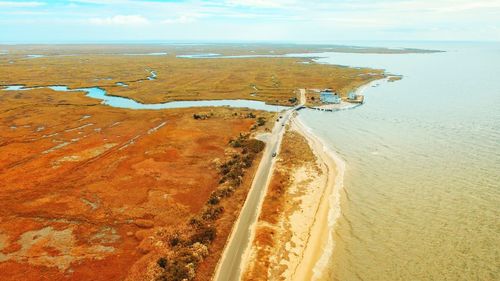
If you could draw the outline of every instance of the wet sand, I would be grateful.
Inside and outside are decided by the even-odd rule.
[[[345,164],[342,159],[333,152],[324,146],[324,142],[311,132],[311,130],[302,123],[299,118],[294,118],[292,121],[294,128],[304,136],[308,141],[313,152],[320,161],[325,164],[326,173],[321,176],[326,177],[326,184],[323,191],[309,235],[310,239],[308,240],[300,262],[293,277],[293,280],[316,280],[321,277],[327,262],[333,252],[334,242],[332,236],[332,231],[337,219],[340,214],[340,191],[343,187],[343,177],[345,168]]]

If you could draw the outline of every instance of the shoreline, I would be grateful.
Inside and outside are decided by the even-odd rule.
[[[292,226],[299,224],[305,226],[298,218],[289,217],[293,234],[298,236],[294,238],[294,242],[302,241],[304,246],[295,254],[301,257],[295,262],[289,259],[284,263],[279,264],[291,266],[288,273],[283,272],[282,277],[289,276],[285,279],[300,281],[305,280],[323,280],[328,271],[328,265],[333,255],[335,245],[334,236],[334,230],[341,212],[341,196],[343,187],[346,164],[340,156],[327,146],[325,141],[317,135],[305,124],[300,115],[295,113],[289,118],[290,129],[297,132],[306,140],[307,144],[321,166],[324,174],[320,175],[321,181],[320,185],[316,191],[310,190],[317,194],[315,199],[302,198],[306,200],[314,199],[309,204],[313,203],[314,209],[310,212],[312,221],[305,232]],[[388,79],[383,78],[371,81],[360,86],[355,90],[356,94],[362,94],[365,90]],[[251,246],[246,249],[243,261],[250,259],[250,252],[254,253]],[[301,89],[301,102],[305,102],[305,91]],[[243,271],[247,270],[251,267],[244,267]],[[254,232],[251,239],[253,242]],[[255,226],[251,228],[255,231]]]
[[[392,77],[394,77],[391,75],[389,76],[384,78],[373,80],[360,86],[355,90],[355,94],[358,95],[362,95],[365,90],[371,87],[376,85],[377,87],[382,83],[386,82]]]
[[[306,125],[297,113],[293,113],[286,118],[289,124],[306,140],[310,150],[315,155],[325,174],[321,176],[325,182],[320,184],[319,194],[313,211],[312,222],[308,228],[304,241],[304,247],[297,253],[301,258],[294,266],[291,262],[292,268],[289,274],[290,280],[320,280],[327,272],[327,268],[335,247],[334,230],[341,212],[341,199],[346,165],[339,155],[326,146],[326,142],[314,133],[311,128]],[[253,247],[258,223],[262,207],[274,170],[274,159],[272,159],[268,177],[257,201],[257,212],[254,220],[248,227],[250,234],[248,238],[248,245],[243,245],[242,251],[236,275],[242,280],[243,276],[248,268],[249,260],[253,254]],[[221,260],[227,260],[228,252],[226,247],[216,267],[212,280],[220,280],[221,276],[227,275],[228,271],[223,269]],[[358,94],[363,93],[366,89],[387,79],[383,78],[371,81],[360,86],[354,91]],[[305,99],[305,91],[300,89],[300,98],[303,103]],[[281,149],[281,138],[278,137],[278,144],[275,144],[275,148]],[[228,241],[233,241],[235,236],[233,228]],[[235,225],[241,224],[240,217]],[[247,207],[245,202],[242,211]]]
[[[326,146],[326,142],[313,132],[301,119],[300,116],[294,116],[291,120],[298,132],[306,138],[309,143],[311,149],[318,159],[324,163],[328,171],[327,178],[327,185],[320,201],[318,211],[314,222],[310,232],[311,241],[307,245],[302,255],[303,259],[297,268],[293,280],[315,280],[324,279],[328,264],[333,255],[335,246],[335,241],[333,237],[333,233],[339,217],[341,213],[341,192],[343,188],[346,165],[343,159],[331,149]],[[368,88],[388,81],[388,77],[380,79],[377,79],[364,84],[358,87],[354,92],[358,95],[363,94]],[[358,108],[359,104],[342,110]]]
[[[354,103],[347,101],[342,100],[340,104],[326,104],[315,106],[308,107],[308,109],[321,111],[334,112],[346,110],[351,110],[356,108],[364,104],[364,102],[358,102]],[[363,94],[365,90],[371,87],[377,87],[382,83],[386,83],[390,81],[391,77],[396,77],[394,76],[389,76],[382,78],[373,80],[361,85],[354,90],[354,93],[359,96],[364,96]]]
[[[345,162],[335,153],[326,147],[323,140],[312,132],[311,128],[305,125],[299,117],[293,117],[292,121],[298,132],[305,137],[309,144],[311,149],[318,159],[325,164],[327,171],[327,183],[318,206],[318,209],[309,236],[311,240],[309,240],[302,256],[304,256],[296,269],[292,280],[318,280],[324,273],[328,262],[332,256],[335,244],[332,236],[334,227],[341,212],[340,205],[340,192],[343,187],[343,180],[345,168]]]

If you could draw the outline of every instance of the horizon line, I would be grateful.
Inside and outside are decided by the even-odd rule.
[[[303,45],[307,44],[316,45],[333,45],[341,43],[356,42],[370,42],[375,43],[379,42],[396,43],[466,43],[500,43],[500,40],[403,40],[386,40],[382,39],[378,40],[365,40],[361,39],[353,40],[317,41],[313,40],[309,41],[277,40],[208,40],[180,40],[174,39],[168,40],[155,39],[151,40],[73,40],[51,41],[0,41],[0,45],[81,45],[93,44],[97,45],[106,44],[117,45],[122,44],[124,45],[129,44],[133,45],[150,44],[154,45],[159,44],[163,44],[167,45],[172,44],[290,44]]]

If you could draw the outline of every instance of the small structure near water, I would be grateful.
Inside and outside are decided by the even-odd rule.
[[[341,102],[341,97],[335,92],[330,89],[327,89],[320,92],[320,99],[323,103],[332,104],[340,104]]]
[[[364,96],[362,95],[358,95],[354,92],[350,92],[348,95],[347,101],[351,103],[363,103],[364,99]]]

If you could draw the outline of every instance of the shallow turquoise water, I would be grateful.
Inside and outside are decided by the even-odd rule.
[[[64,92],[85,92],[87,96],[101,101],[101,103],[112,107],[129,109],[144,110],[153,110],[179,108],[223,106],[239,108],[248,108],[257,110],[274,111],[280,111],[288,107],[269,105],[261,101],[245,100],[241,99],[233,100],[207,100],[185,101],[178,101],[153,104],[145,104],[137,102],[135,100],[123,97],[108,95],[104,89],[97,87],[74,89],[68,89],[68,87],[58,85],[56,86],[50,86],[46,87],[55,91]],[[34,88],[25,88],[21,85],[6,86],[3,90],[8,91],[30,90]],[[155,80],[156,74],[153,70],[147,80]]]
[[[342,214],[333,233],[336,244],[326,280],[500,280],[500,89],[498,77],[500,70],[500,44],[445,44],[414,46],[447,50],[447,53],[394,55],[348,54],[332,53],[318,62],[355,66],[365,66],[385,69],[389,72],[404,75],[403,80],[366,89],[365,104],[353,110],[335,112],[301,111],[301,118],[346,160],[347,167],[342,198]]]

